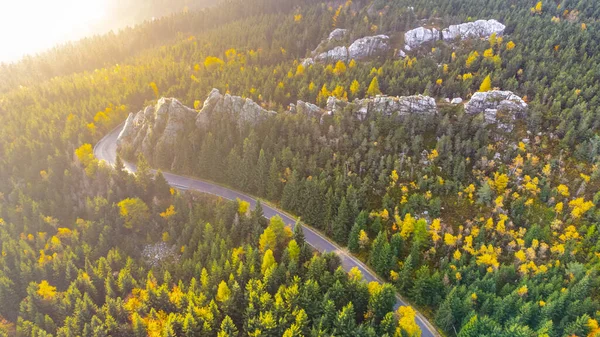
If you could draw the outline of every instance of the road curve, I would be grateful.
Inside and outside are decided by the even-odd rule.
[[[306,242],[320,252],[333,252],[339,256],[343,269],[349,271],[355,267],[359,269],[367,282],[375,281],[381,283],[383,282],[365,264],[313,229],[304,225],[304,233]],[[245,194],[208,182],[166,172],[162,172],[166,180],[173,187],[184,190],[194,190],[215,195],[231,200],[240,199],[249,202],[252,208],[254,208],[257,200]],[[111,165],[115,163],[117,151],[117,139],[124,123],[122,123],[101,139],[94,147],[94,155],[100,160],[105,161]],[[263,203],[262,205],[264,216],[268,218],[278,215],[283,219],[286,225],[293,228],[296,221],[284,212]],[[431,325],[423,315],[417,312],[416,322],[422,330],[422,337],[436,337],[440,336],[436,329]],[[409,306],[401,297],[397,295],[397,301],[395,305],[395,309],[401,306]],[[125,162],[126,167],[130,172],[135,172],[135,165]]]

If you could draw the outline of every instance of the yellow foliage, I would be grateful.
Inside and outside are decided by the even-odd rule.
[[[500,194],[504,193],[509,181],[509,179],[507,175],[502,173],[502,174],[495,172],[494,175],[493,185],[491,184],[490,184],[497,193]]]
[[[154,93],[156,98],[158,99],[159,95],[159,91],[156,83],[154,82],[150,82],[149,85]]]
[[[47,300],[51,300],[55,298],[56,294],[56,287],[50,285],[47,280],[42,280],[40,284],[38,284],[38,288],[37,293],[42,299]]]
[[[436,85],[441,86],[443,83],[443,79],[439,78],[441,79],[437,79],[436,81]]]
[[[519,296],[523,296],[527,294],[528,293],[528,289],[527,285],[523,285],[523,286],[519,288],[517,292]]]
[[[230,297],[231,293],[231,291],[225,281],[221,281],[218,287],[217,294],[215,298],[216,301],[222,303],[228,301]]]
[[[246,214],[249,211],[250,207],[250,203],[245,201],[238,198],[237,197],[238,207],[238,213],[242,215]]]
[[[175,210],[174,205],[170,205],[164,212],[160,213],[160,216],[165,219],[169,219],[169,218],[177,213]]]
[[[455,246],[457,242],[458,238],[449,233],[445,233],[444,237],[444,241],[445,245],[450,246]]]
[[[594,205],[592,201],[585,201],[584,198],[578,198],[573,200],[572,199],[569,203],[570,208],[571,206],[571,215],[574,219],[578,219],[579,218],[593,207],[594,207]]]
[[[506,46],[507,51],[508,50],[511,50],[515,48],[516,45],[515,44],[513,41],[509,41]]]
[[[479,53],[476,51],[474,51],[470,53],[466,61],[466,67],[469,68],[470,68],[475,61],[479,58]]]
[[[396,330],[396,335],[401,336],[416,337],[421,336],[421,330],[416,323],[416,311],[412,307],[408,306],[402,306],[397,309],[397,314],[399,318],[398,322],[398,326]]]
[[[346,65],[343,61],[338,61],[335,66],[333,72],[336,75],[343,75],[346,71],[347,70]]]
[[[494,53],[492,48],[488,48],[490,49],[485,50],[483,55],[485,59],[486,58],[490,58],[494,56]]]
[[[209,56],[205,58],[204,65],[207,70],[212,71],[213,71],[221,69],[224,65],[224,61],[217,57],[213,56]]]
[[[490,75],[489,75],[487,76],[486,76],[480,86],[479,91],[482,92],[486,92],[491,90],[492,88]]]
[[[570,193],[569,194],[569,189],[566,185],[560,184],[557,188],[558,193],[562,195],[562,196],[569,197]]]
[[[522,250],[520,250],[515,253],[515,256],[521,263],[526,261],[526,255],[524,251]]]
[[[294,16],[294,20],[295,22],[299,22],[302,21],[303,16],[301,15],[303,14],[297,14],[295,15]]]
[[[460,260],[461,256],[462,256],[461,252],[457,249],[453,254],[453,258],[456,260]]]

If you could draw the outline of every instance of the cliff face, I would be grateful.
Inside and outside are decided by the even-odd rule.
[[[224,120],[233,123],[238,129],[247,126],[252,127],[276,115],[275,111],[266,110],[250,99],[228,94],[221,94],[218,89],[213,89],[206,99],[200,111],[186,107],[175,98],[160,98],[156,105],[150,106],[136,113],[130,113],[118,138],[117,143],[118,149],[134,155],[140,152],[148,159],[161,167],[171,167],[176,159],[175,155],[179,137],[183,137],[191,132],[208,132],[211,122]],[[323,117],[340,113],[346,109],[350,110],[357,119],[364,120],[373,114],[382,114],[388,116],[423,115],[433,116],[438,112],[435,100],[431,97],[419,95],[402,97],[380,96],[362,99],[357,99],[351,102],[342,101],[333,97],[329,98],[325,109],[311,103],[300,101],[290,105],[288,113],[302,114],[323,122]]]

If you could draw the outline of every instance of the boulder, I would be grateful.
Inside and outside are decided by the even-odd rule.
[[[349,59],[360,60],[366,59],[372,57],[378,56],[390,50],[389,40],[389,36],[385,35],[379,35],[375,36],[369,36],[358,39],[352,43],[348,49]]]
[[[348,33],[349,31],[348,29],[336,28],[330,33],[327,39],[328,42],[335,41],[339,41],[343,39]]]
[[[399,50],[397,55],[398,55],[399,58],[406,58],[407,56],[406,52],[405,51],[401,49],[402,50]]]
[[[469,102],[465,104],[465,112],[472,114],[484,113],[484,118],[487,123],[495,123],[497,114],[499,111],[508,113],[513,119],[518,118],[522,118],[526,112],[528,106],[520,97],[509,91],[491,90],[493,91],[481,92],[476,92],[471,98]]]
[[[326,52],[324,52],[318,55],[315,59],[320,62],[335,62],[340,61],[347,62],[348,60],[348,49],[344,46],[338,46]]]
[[[462,98],[458,97],[454,98],[453,98],[450,103],[453,104],[459,104],[463,102]]]
[[[506,26],[496,20],[492,19],[490,20],[478,20],[474,22],[463,23],[458,25],[452,25],[442,31],[443,40],[447,41],[457,39],[463,40],[473,38],[488,38],[495,33],[499,36],[503,35]]]
[[[428,29],[423,27],[420,27],[407,31],[404,36],[405,40],[405,43],[410,49],[419,47],[423,44],[430,42],[434,42],[440,39],[440,35],[438,30],[434,28]]]

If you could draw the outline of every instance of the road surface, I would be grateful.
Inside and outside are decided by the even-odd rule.
[[[334,252],[340,257],[342,266],[344,270],[349,271],[355,267],[359,269],[367,282],[375,281],[380,283],[384,282],[362,262],[325,237],[306,225],[303,229],[306,242],[320,252]],[[163,172],[165,179],[172,186],[184,190],[194,190],[215,195],[231,200],[240,199],[249,202],[251,207],[254,208],[256,204],[256,199],[244,194],[209,182],[173,174],[167,172]],[[103,160],[113,166],[116,160],[117,148],[116,142],[123,125],[122,123],[99,141],[94,147],[94,154],[99,160]],[[288,226],[293,227],[296,221],[284,212],[263,203],[262,205],[265,218],[270,218],[276,215],[280,216]],[[416,322],[422,330],[422,337],[436,337],[440,336],[434,327],[421,314],[417,313]],[[410,305],[397,295],[396,309],[401,306],[406,306]],[[124,164],[129,171],[135,172],[135,165],[125,162]]]

